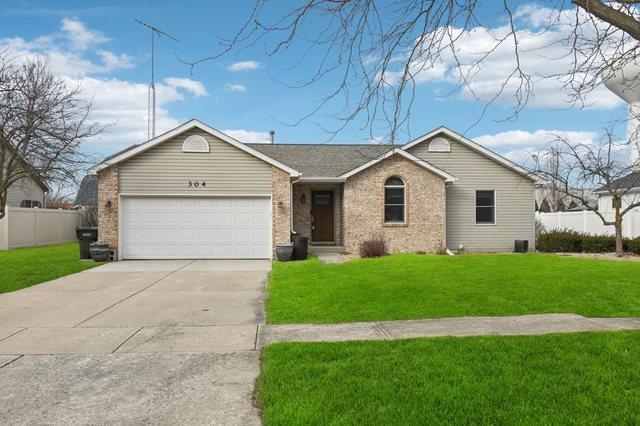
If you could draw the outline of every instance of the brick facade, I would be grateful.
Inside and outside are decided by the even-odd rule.
[[[118,213],[119,175],[118,166],[113,166],[98,172],[98,226],[99,240],[107,242],[112,250],[118,250]],[[106,207],[109,201],[111,207]]]
[[[334,190],[336,244],[343,244],[348,252],[357,253],[360,242],[374,235],[384,235],[391,252],[435,251],[445,244],[446,227],[445,184],[443,179],[408,160],[398,156],[393,156],[351,177],[343,184],[295,184],[293,193],[294,229],[305,236],[311,236],[311,190]],[[98,201],[99,239],[108,243],[112,249],[118,250],[118,213],[119,173],[117,165],[103,170],[98,173]],[[273,245],[290,244],[292,200],[290,175],[280,169],[272,167],[272,227]],[[406,225],[384,225],[384,182],[391,175],[398,175],[404,179],[406,186]],[[306,204],[301,204],[302,194],[306,195]]]
[[[272,171],[272,229],[274,250],[275,252],[275,245],[290,244],[291,240],[291,190],[290,175],[286,172],[273,166]]]
[[[446,193],[444,179],[407,159],[394,155],[349,178],[344,187],[344,244],[347,252],[358,253],[359,243],[375,235],[384,235],[391,253],[420,251],[433,252],[444,246],[446,238]],[[400,176],[405,182],[406,223],[401,225],[384,225],[384,183],[387,178],[395,175]]]
[[[293,229],[300,235],[309,237],[311,242],[312,232],[311,210],[312,206],[312,191],[329,191],[333,192],[334,200],[334,240],[335,244],[340,245],[342,241],[341,228],[341,215],[342,195],[341,184],[317,183],[297,183],[293,185],[293,200],[294,218]],[[306,203],[302,204],[302,196],[305,195]]]

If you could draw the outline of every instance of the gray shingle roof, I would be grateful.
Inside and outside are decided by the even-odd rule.
[[[246,145],[298,171],[307,177],[337,177],[361,165],[378,157],[391,149],[391,145],[367,144],[332,144],[253,144],[246,144]],[[103,163],[140,145],[136,144],[122,150],[103,159]]]
[[[91,205],[96,206],[98,197],[98,185],[97,176],[86,175],[81,182],[80,186],[78,190],[74,204],[76,206],[87,206]]]
[[[640,188],[640,171],[637,171],[616,180],[612,181],[611,187],[614,189],[624,190],[625,189],[636,188]],[[596,192],[605,191],[607,190],[606,186],[601,186],[595,190]]]
[[[309,144],[246,144],[252,148],[300,172],[306,177],[336,177],[356,168],[361,165],[378,157],[391,149],[390,145],[357,144],[351,145]]]

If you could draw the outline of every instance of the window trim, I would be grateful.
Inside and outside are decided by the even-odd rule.
[[[386,177],[383,183],[383,222],[385,226],[395,226],[406,225],[407,221],[407,208],[406,206],[407,202],[406,197],[406,180],[401,176],[397,174],[394,174]],[[386,205],[397,206],[401,204],[386,204],[386,192],[387,188],[401,188],[403,192],[403,201],[402,205],[403,209],[403,221],[386,221]],[[401,185],[387,185],[388,180],[395,177],[401,180],[403,184]]]
[[[480,189],[475,189],[474,194],[474,222],[476,226],[497,226],[497,192],[495,188],[490,188],[484,189],[478,188]],[[477,207],[478,209],[477,200],[477,193],[482,191],[493,192],[493,222],[484,222],[478,223],[477,214]],[[487,205],[483,207],[488,207]]]

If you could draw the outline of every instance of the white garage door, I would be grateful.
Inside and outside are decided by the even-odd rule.
[[[123,259],[212,259],[217,258],[230,259],[271,258],[271,204],[269,198],[249,197],[122,197],[122,216],[121,247]]]

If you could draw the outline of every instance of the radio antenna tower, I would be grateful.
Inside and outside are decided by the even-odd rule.
[[[180,41],[171,35],[156,27],[136,19],[135,22],[149,29],[151,34],[151,80],[148,91],[148,140],[155,138],[155,126],[156,104],[155,75],[155,37],[161,38],[160,37],[165,36],[179,43]]]

